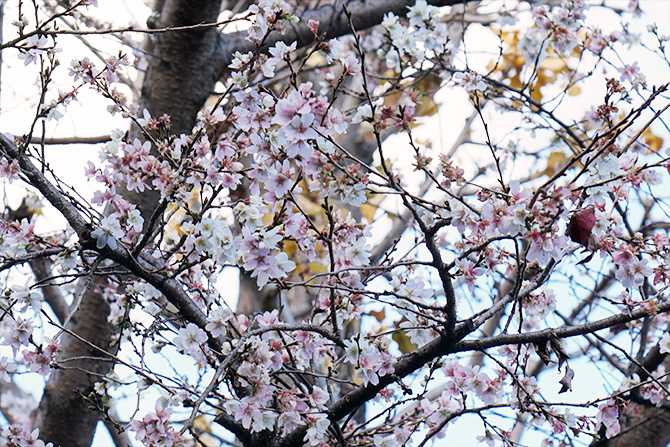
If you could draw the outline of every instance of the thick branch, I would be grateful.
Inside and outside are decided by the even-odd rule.
[[[144,280],[163,293],[170,303],[177,307],[183,317],[204,329],[207,322],[206,316],[190,298],[178,282],[165,276],[162,272],[164,266],[159,264],[159,261],[147,255],[134,258],[122,245],[116,248],[104,247],[99,253],[125,267],[132,273]],[[88,249],[95,249],[95,241],[91,238],[92,225],[87,222],[74,204],[67,200],[61,192],[57,190],[19,149],[4,136],[0,134],[0,145],[7,156],[18,161],[22,169],[22,173],[28,177],[29,183],[33,186],[63,215],[79,237],[82,247]],[[215,342],[213,347],[220,351],[220,344]]]
[[[47,145],[57,145],[80,144],[98,144],[107,142],[111,140],[111,137],[108,135],[100,135],[102,136],[82,137],[65,137],[45,138],[43,143]],[[14,138],[22,138],[18,136]]]
[[[22,172],[27,178],[29,183],[33,186],[60,212],[77,234],[81,235],[86,233],[90,226],[74,205],[65,195],[46,179],[42,172],[33,165],[23,151],[19,150],[6,136],[0,134],[0,146],[9,159],[17,160]]]
[[[61,323],[64,323],[68,312],[68,305],[58,286],[50,283],[52,262],[50,260],[43,258],[39,258],[32,261],[30,264],[34,274],[38,282],[45,282],[40,288],[42,292],[44,299],[49,305],[56,316]]]
[[[639,310],[634,312],[618,314],[607,318],[575,326],[566,326],[519,334],[503,334],[479,340],[465,340],[454,343],[450,343],[446,338],[438,338],[411,353],[404,356],[398,360],[394,366],[395,374],[380,377],[379,384],[360,387],[354,390],[332,405],[328,411],[331,421],[338,421],[372,398],[381,390],[399,378],[405,377],[437,358],[451,353],[481,350],[512,344],[521,344],[536,343],[548,340],[551,335],[559,339],[583,335],[639,319],[650,315],[645,310]],[[272,447],[290,447],[303,445],[303,441],[307,428],[303,425],[288,436],[273,443]],[[466,322],[457,327],[456,333],[462,338],[468,334],[471,326]],[[662,313],[670,311],[670,303],[664,303],[658,306],[657,313]]]
[[[296,41],[298,49],[307,46],[314,42],[315,38],[308,26],[310,20],[320,22],[318,32],[325,35],[326,39],[334,38],[351,33],[350,24],[344,12],[344,5],[352,14],[352,23],[355,29],[359,31],[364,30],[379,24],[387,13],[391,12],[398,16],[406,16],[408,7],[414,4],[416,0],[336,0],[333,4],[322,7],[312,11],[308,11],[301,15],[298,23],[283,34],[272,33],[266,41],[266,46],[271,46],[282,40],[288,43]],[[256,50],[256,44],[246,40],[247,31],[226,34],[222,34],[220,47],[215,61],[219,77],[230,71],[228,67],[232,60],[233,54],[237,51],[244,53]],[[429,0],[428,3],[435,6],[450,6],[464,3],[463,0]]]
[[[606,318],[574,326],[562,326],[558,328],[548,328],[543,330],[518,334],[503,334],[479,340],[465,340],[455,344],[452,352],[461,352],[485,349],[507,345],[535,343],[544,340],[548,339],[550,335],[560,339],[583,335],[592,333],[643,318],[652,315],[645,310],[639,310],[634,312],[617,314]],[[670,302],[666,302],[658,306],[656,312],[658,314],[670,311]]]

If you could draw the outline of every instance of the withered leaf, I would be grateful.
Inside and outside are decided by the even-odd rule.
[[[590,206],[582,210],[573,213],[567,226],[567,234],[571,240],[580,244],[588,249],[589,247],[589,240],[591,237],[592,230],[595,225],[596,220],[594,207]]]
[[[536,351],[538,355],[544,364],[547,365],[552,362],[550,355],[548,351],[546,343],[536,343],[535,346]]]
[[[558,358],[558,362],[559,370],[564,362],[566,362],[566,366],[569,358],[567,354],[563,348],[561,343],[559,339],[552,333],[549,337],[550,342],[552,350],[555,352]]]
[[[568,364],[566,363],[565,371],[563,377],[559,382],[562,386],[558,393],[563,393],[568,391],[572,391],[572,387],[571,383],[574,376],[574,371],[570,368]]]

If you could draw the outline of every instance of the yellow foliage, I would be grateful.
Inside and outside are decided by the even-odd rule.
[[[362,216],[370,223],[373,222],[374,216],[376,212],[379,208],[379,206],[385,197],[380,194],[376,194],[372,195],[368,195],[368,200],[362,204],[360,208]]]
[[[412,88],[422,94],[421,101],[416,105],[415,112],[415,116],[431,116],[437,113],[438,109],[438,106],[434,100],[434,94],[439,89],[442,82],[442,78],[434,73],[429,73],[420,79],[414,84],[413,83]]]
[[[364,378],[357,374],[356,373],[352,379],[352,381],[355,385],[359,386],[364,384]],[[356,369],[358,369],[357,367]]]
[[[520,40],[518,31],[495,31],[500,37],[507,48],[502,55],[502,59],[495,64],[492,60],[486,68],[502,73],[505,78],[509,81],[511,87],[515,89],[519,89],[523,87],[520,77],[521,72],[526,62],[525,58],[518,52],[518,45]]]
[[[294,242],[289,240],[285,240],[283,246],[283,251],[290,257],[288,258],[292,258],[298,250],[298,245]]]
[[[303,253],[298,250],[298,244],[290,240],[285,240],[283,244],[283,251],[287,254],[289,258],[295,262],[297,268],[291,273],[295,275],[305,275],[307,276],[315,274],[327,272],[327,265],[317,259],[313,259],[308,262],[303,258],[298,257]],[[323,253],[323,249],[318,243],[315,251],[318,253]]]
[[[327,265],[322,262],[310,262],[309,265],[310,272],[313,274],[318,274],[327,272],[329,270],[327,266]]]
[[[413,343],[405,331],[400,331],[396,332],[392,335],[392,338],[398,345],[399,350],[404,354],[411,352],[417,349],[419,346]]]
[[[549,56],[544,59],[540,66],[542,69],[552,71],[550,72],[558,73],[564,71],[567,67],[567,66],[564,60],[556,57],[552,57],[551,51]]]
[[[424,76],[411,86],[413,89],[423,94],[432,96],[440,87],[442,82],[442,78],[434,73],[430,72]]]
[[[504,45],[504,49],[500,60],[492,61],[489,63],[487,68],[491,71],[501,73],[502,77],[507,80],[509,87],[516,89],[521,89],[527,86],[521,79],[521,74],[527,61],[521,54],[519,50],[520,36],[520,31],[503,31],[493,30],[500,37]],[[535,79],[532,85],[530,94],[532,99],[541,104],[543,97],[541,91],[542,87],[556,82],[559,74],[570,70],[565,60],[557,55],[550,47],[547,55],[538,67],[536,68]],[[573,86],[568,89],[567,93],[572,96],[578,95],[581,91],[578,86]],[[576,57],[580,55],[581,49],[577,48],[573,51]]]
[[[406,82],[400,85],[401,89],[391,91],[384,98],[384,102],[386,106],[393,107],[397,106],[410,90],[419,93],[420,99],[415,107],[414,115],[418,117],[421,116],[431,116],[437,113],[438,107],[433,98],[435,93],[439,89],[442,82],[442,78],[432,73],[429,73],[412,83]]]
[[[659,136],[654,134],[648,126],[643,132],[641,136],[643,138],[645,143],[648,147],[648,153],[657,153],[663,146],[664,142],[663,138]]]
[[[402,96],[402,95],[401,91],[397,90],[395,90],[390,93],[384,96],[384,104],[387,106],[392,107],[396,106],[399,102]]]
[[[371,316],[373,316],[377,321],[381,323],[385,318],[385,309],[380,310],[382,311],[371,311],[369,312]]]
[[[177,208],[175,204],[170,204],[167,209],[167,214],[171,216],[166,225],[166,229],[169,231],[176,230],[179,236],[183,236],[183,232],[179,229],[187,214],[187,210],[181,206]],[[187,204],[190,209],[196,211],[200,211],[200,188],[193,188]]]
[[[555,151],[551,153],[547,159],[547,163],[546,167],[543,171],[533,174],[533,178],[536,178],[546,174],[549,177],[551,177],[557,173],[568,161],[568,157],[561,151]]]
[[[415,116],[419,117],[422,116],[431,116],[437,113],[438,109],[437,105],[432,98],[426,96],[422,98],[422,100],[416,105],[415,110]]]
[[[185,215],[186,215],[186,211],[182,208],[177,209],[173,215],[172,213],[176,208],[174,204],[168,205],[167,211],[168,215],[171,215],[171,216],[166,225],[167,231],[171,231],[176,230],[179,236],[183,236],[183,232],[181,231],[180,227]]]
[[[201,434],[202,433],[208,433],[211,431],[210,424],[206,418],[202,415],[196,418],[193,422],[193,427],[197,433]]]
[[[323,199],[319,198],[316,194],[310,192],[308,184],[303,179],[299,185],[302,189],[302,193],[296,198],[297,202],[301,209],[310,219],[315,225],[320,226],[324,225],[326,221],[325,213],[322,207]]]
[[[569,96],[578,96],[581,92],[581,88],[575,85],[574,85],[570,87],[567,92]]]

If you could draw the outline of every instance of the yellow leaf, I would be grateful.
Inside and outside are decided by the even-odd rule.
[[[428,139],[416,138],[415,142],[418,144],[425,146],[427,148],[432,148],[432,142],[429,140]]]
[[[542,102],[543,97],[538,86],[536,86],[532,89],[530,97],[536,102],[541,104]]]
[[[417,105],[415,108],[415,116],[421,117],[426,116],[431,116],[436,114],[438,110],[437,104],[429,97],[424,97]]]
[[[573,48],[572,52],[572,56],[576,58],[580,58],[582,54],[583,50],[584,47],[581,45],[577,45]]]
[[[508,44],[511,49],[516,49],[520,40],[519,37],[519,30],[511,31],[499,31],[492,29],[495,33],[499,35],[504,43]]]
[[[377,321],[381,323],[385,318],[385,309],[380,310],[382,311],[371,311],[369,312],[371,316],[373,316]]]
[[[524,86],[518,74],[515,75],[509,78],[511,88],[520,89]]]
[[[176,207],[174,204],[168,206],[167,212],[170,217],[166,225],[166,230],[171,231],[176,230],[179,236],[179,237],[183,236],[183,232],[181,229],[181,225],[185,216],[186,216],[186,212],[181,206],[172,214]]]
[[[310,262],[309,264],[309,268],[311,273],[314,274],[324,273],[329,270],[325,264],[324,263],[314,262]]]
[[[291,260],[295,254],[298,250],[298,247],[296,243],[290,240],[285,240],[283,246],[283,251],[288,255]]]
[[[581,89],[579,86],[575,85],[574,85],[570,87],[567,92],[569,96],[576,96],[580,94],[581,93]]]
[[[419,346],[413,343],[405,331],[400,331],[396,332],[392,335],[392,338],[398,345],[399,350],[404,354],[411,352],[417,349]]]
[[[568,160],[568,157],[561,151],[553,151],[547,159],[547,163],[546,168],[542,171],[536,174],[532,177],[536,178],[542,175],[546,175],[551,178],[557,171],[563,167]]]
[[[193,424],[193,428],[195,432],[199,434],[198,438],[199,442],[198,445],[205,447],[216,447],[220,445],[219,441],[208,433],[211,433],[211,422],[205,417],[201,415],[194,420]]]
[[[556,81],[556,76],[554,71],[548,70],[544,70],[540,69],[537,73],[536,81],[534,87],[538,89],[543,86],[550,84]]]
[[[180,237],[184,235],[180,228],[187,214],[185,207],[179,207],[171,216],[165,228],[169,231],[176,229]],[[201,208],[200,197],[200,188],[193,188],[191,191],[189,200],[187,202],[188,208],[192,211],[199,212]],[[172,204],[168,206],[167,210],[168,216],[175,210],[176,206]]]
[[[366,219],[368,223],[373,222],[375,214],[384,198],[384,196],[380,194],[375,194],[370,196],[369,196],[365,203],[362,204],[360,208],[362,216]]]
[[[193,422],[193,428],[199,433],[205,433],[210,432],[210,424],[207,419],[203,416],[201,415],[196,418]]]
[[[565,61],[559,58],[555,57],[546,57],[540,66],[542,69],[553,71],[551,72],[558,73],[564,71],[567,67]]]
[[[356,373],[352,379],[351,379],[354,384],[358,386],[362,385],[364,384],[364,380],[362,376],[357,373]],[[358,370],[359,368],[357,367],[354,369]]]
[[[395,91],[385,96],[384,101],[385,105],[392,107],[396,106],[400,100],[402,96],[402,93],[398,91]]]
[[[645,144],[649,147],[648,153],[657,153],[663,146],[664,142],[663,138],[654,134],[648,126],[641,135],[644,139]]]
[[[425,95],[433,96],[434,92],[438,90],[442,82],[442,78],[434,73],[428,73],[411,86],[412,88]]]

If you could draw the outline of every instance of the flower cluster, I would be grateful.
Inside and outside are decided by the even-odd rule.
[[[352,364],[357,372],[357,376],[361,378],[366,385],[370,383],[374,385],[379,383],[379,377],[394,373],[393,361],[392,357],[388,351],[390,340],[383,338],[374,338],[372,342],[367,337],[359,337],[353,340],[349,340],[345,341],[345,353],[344,360]]]
[[[133,420],[130,424],[130,429],[135,432],[135,439],[140,440],[146,447],[179,447],[187,445],[184,438],[180,434],[176,432],[170,419],[172,412],[171,408],[164,408],[159,399],[156,403],[154,412],[148,414],[141,420]]]
[[[596,416],[596,422],[606,429],[606,437],[611,438],[619,433],[621,429],[618,417],[621,410],[618,402],[614,399],[610,399],[598,406],[598,412]]]
[[[38,33],[27,38],[19,49],[20,52],[18,58],[24,61],[24,65],[27,65],[35,63],[40,55],[45,54],[50,50],[54,51],[54,43],[46,36],[40,36]]]
[[[23,350],[24,363],[33,371],[45,376],[49,375],[52,363],[56,360],[56,355],[60,349],[60,345],[47,337],[45,337],[46,346],[39,346],[32,350]]]
[[[375,52],[384,61],[386,66],[399,74],[406,68],[415,64],[426,63],[432,59],[445,63],[449,63],[454,49],[449,40],[447,24],[440,20],[440,8],[427,4],[426,0],[419,0],[413,5],[408,7],[407,17],[409,21],[405,25],[394,13],[388,13],[384,18],[381,24],[382,30],[374,30],[366,39],[363,47],[366,51]]]
[[[589,6],[582,0],[565,0],[561,7],[550,10],[544,5],[532,8],[532,14],[535,25],[526,32],[522,39],[522,54],[529,60],[541,62],[547,54],[549,48],[561,54],[567,55],[573,50],[579,41],[577,33],[583,23]]]
[[[46,444],[38,438],[40,430],[36,429],[29,433],[26,429],[19,425],[12,425],[7,427],[4,434],[7,436],[7,447],[51,447],[54,445],[50,442]]]
[[[254,20],[252,25],[248,31],[248,39],[255,43],[260,43],[264,37],[268,35],[271,31],[282,31],[286,25],[297,22],[298,19],[290,13],[291,7],[285,0],[260,0],[257,4],[250,7],[248,12],[254,15]]]

